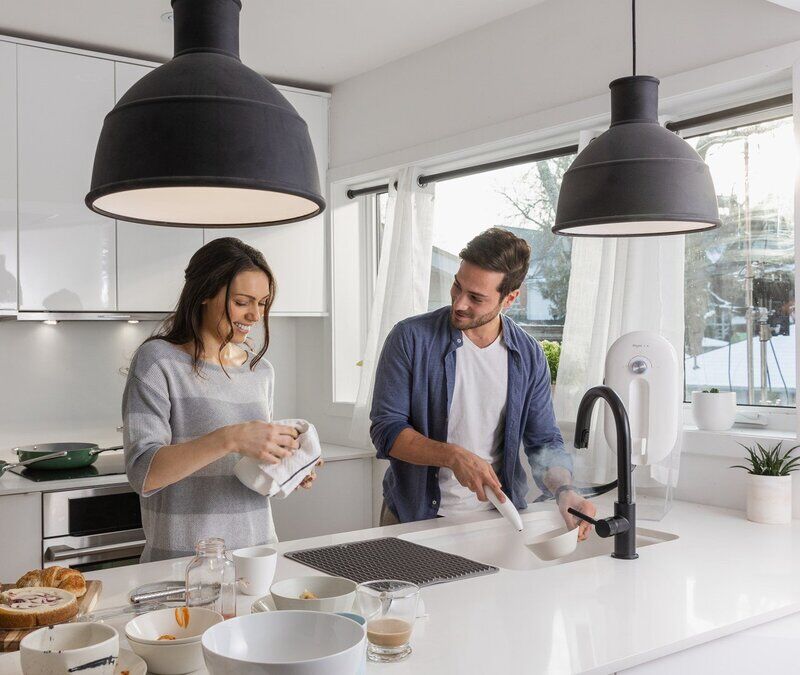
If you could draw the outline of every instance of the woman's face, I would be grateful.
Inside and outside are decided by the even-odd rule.
[[[262,320],[269,293],[269,285],[267,276],[262,270],[249,270],[238,273],[231,282],[228,309],[231,321],[229,324],[225,311],[226,288],[223,286],[214,297],[204,301],[203,325],[205,329],[214,334],[224,342],[233,327],[232,343],[243,343],[253,326]]]

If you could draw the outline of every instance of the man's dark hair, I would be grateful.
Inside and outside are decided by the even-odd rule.
[[[520,287],[524,281],[528,270],[531,250],[529,244],[523,239],[516,236],[510,231],[495,227],[487,230],[473,238],[460,253],[461,259],[486,270],[505,273],[498,290],[502,298]]]

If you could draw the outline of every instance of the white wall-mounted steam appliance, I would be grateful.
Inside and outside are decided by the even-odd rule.
[[[605,366],[605,383],[619,395],[629,415],[631,435],[632,464],[650,469],[634,471],[634,483],[637,489],[637,504],[650,492],[655,508],[648,510],[650,519],[663,517],[670,505],[672,489],[676,481],[680,448],[679,433],[682,427],[682,398],[679,363],[675,348],[667,339],[653,331],[636,331],[627,333],[616,340],[608,350]],[[604,436],[611,449],[616,447],[615,425],[609,408],[605,406]]]

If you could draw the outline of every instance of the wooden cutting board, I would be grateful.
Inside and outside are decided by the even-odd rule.
[[[86,592],[78,601],[79,613],[71,621],[92,611],[97,603],[102,587],[102,582],[94,580],[87,580],[86,583],[87,588]],[[18,650],[20,641],[29,633],[39,628],[39,627],[28,629],[16,629],[8,630],[0,629],[0,652],[12,652]],[[13,584],[1,584],[0,591],[7,590],[16,586]]]

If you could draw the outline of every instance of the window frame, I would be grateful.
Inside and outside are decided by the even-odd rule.
[[[797,419],[800,409],[797,405],[797,393],[795,393],[795,406],[767,406],[756,404],[741,404],[737,402],[737,415],[733,428],[727,432],[713,432],[713,435],[747,439],[761,437],[783,439],[788,432],[793,432],[792,438],[796,437]],[[719,132],[793,116],[793,103],[781,105],[743,114],[736,114],[709,122],[690,127],[683,128],[674,132],[686,140],[711,133]],[[684,427],[687,432],[708,436],[709,432],[698,431],[692,415],[690,401],[683,401]],[[797,264],[798,238],[795,230],[795,299],[797,295],[798,268]],[[794,222],[798,222],[797,201],[795,197],[795,207]],[[796,368],[798,354],[796,341]],[[683,386],[685,395],[685,372]],[[795,334],[797,335],[797,324],[795,324]],[[683,356],[685,363],[685,352]]]

